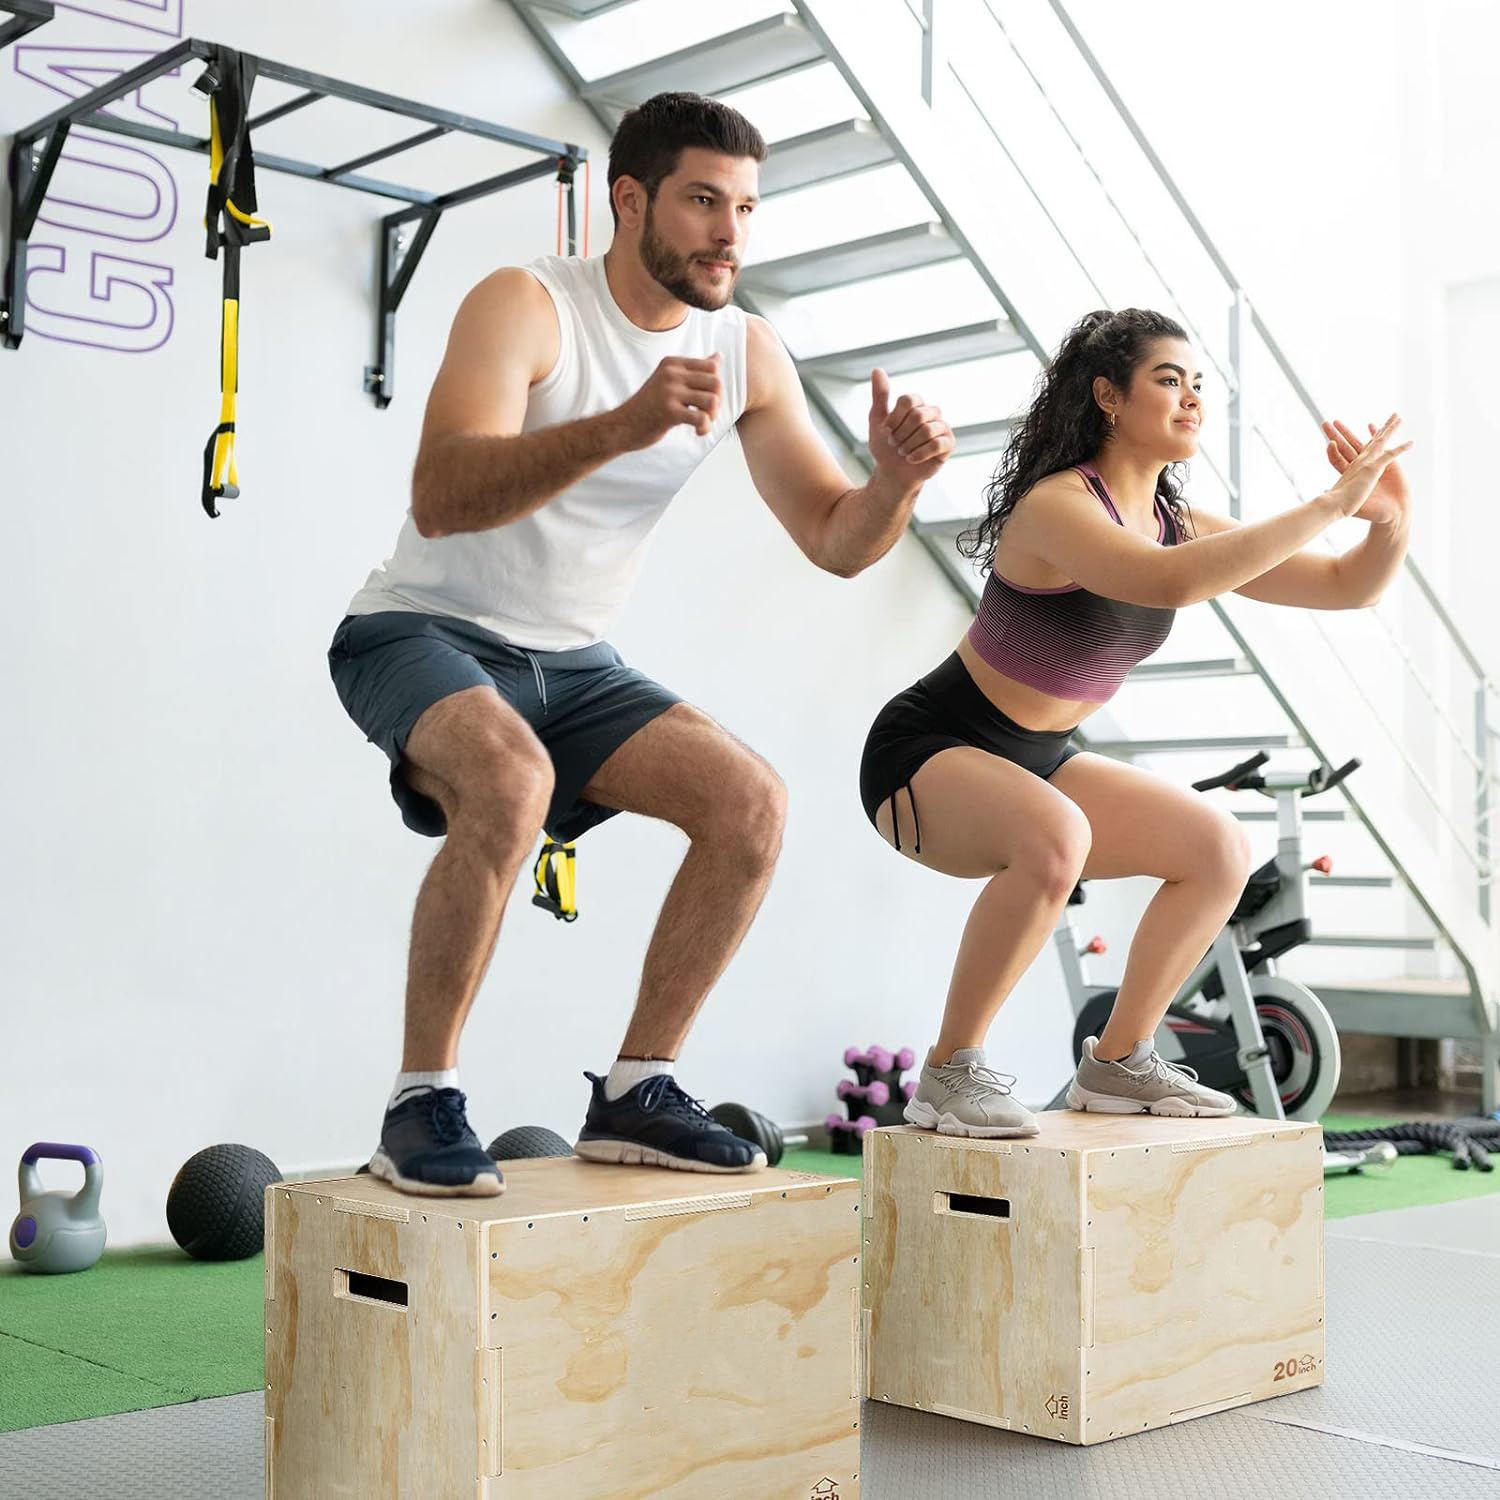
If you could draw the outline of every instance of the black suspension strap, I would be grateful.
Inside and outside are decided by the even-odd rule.
[[[550,912],[558,919],[567,922],[576,920],[578,913],[576,906],[576,858],[575,843],[559,842],[546,835],[533,871],[536,889],[532,897],[532,904]]]
[[[208,96],[210,111],[210,177],[205,215],[206,256],[215,260],[223,250],[220,376],[221,401],[219,422],[204,447],[201,504],[209,517],[218,517],[217,500],[239,496],[237,465],[235,456],[240,280],[240,254],[243,246],[269,240],[272,226],[254,216],[257,209],[254,156],[248,127],[250,98],[256,75],[256,60],[227,47],[216,47],[209,67],[195,87]]]

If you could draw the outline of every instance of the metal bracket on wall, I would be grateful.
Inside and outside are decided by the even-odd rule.
[[[420,122],[426,129],[348,161],[328,167],[256,150],[257,167],[399,201],[407,206],[385,217],[379,226],[375,364],[365,367],[364,386],[380,409],[388,405],[393,396],[395,319],[397,310],[442,212],[541,177],[556,176],[566,197],[567,253],[576,252],[575,174],[587,151],[576,144],[553,140],[259,58],[252,58],[257,78],[285,83],[303,92],[249,120],[249,132],[329,97]],[[26,264],[29,239],[70,129],[76,125],[208,155],[211,139],[118,118],[105,113],[106,107],[195,58],[210,66],[227,48],[189,37],[15,134],[10,151],[13,206],[7,233],[7,254],[0,310],[0,336],[6,349],[16,349],[24,337]],[[536,160],[454,190],[435,193],[367,176],[361,169],[450,134],[468,135],[530,153]],[[18,17],[0,30],[0,43],[51,18],[49,0],[0,0],[0,9]]]
[[[0,0],[0,12],[10,13],[12,19],[0,25],[0,51],[6,47],[54,18],[54,6],[51,0]]]

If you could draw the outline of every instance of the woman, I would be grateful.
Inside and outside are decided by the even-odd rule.
[[[1111,1016],[1098,1039],[1090,1038],[1067,1096],[1071,1108],[1115,1113],[1229,1115],[1235,1102],[1159,1056],[1151,1040],[1172,997],[1225,922],[1241,893],[1251,863],[1247,840],[1234,818],[1148,771],[1070,747],[1078,722],[1113,695],[1128,671],[1165,642],[1177,609],[1231,590],[1273,604],[1332,609],[1366,607],[1379,598],[1407,551],[1409,496],[1399,466],[1396,415],[1362,441],[1340,423],[1323,424],[1337,481],[1316,499],[1250,525],[1187,509],[1174,468],[1197,453],[1204,412],[1194,354],[1180,325],[1153,311],[1091,312],[1062,341],[987,490],[988,514],[959,544],[989,572],[976,621],[952,656],[881,709],[869,734],[861,768],[861,800],[878,833],[908,858],[949,875],[987,880],[964,930],[940,1030],[904,1115],[910,1123],[958,1136],[1019,1136],[1037,1133],[1036,1119],[1009,1091],[1014,1079],[986,1067],[984,1039],[1002,1002],[1048,940],[1077,881],[1149,874],[1163,882],[1140,921]],[[1371,523],[1366,537],[1340,557],[1302,550],[1336,520],[1350,515]]]

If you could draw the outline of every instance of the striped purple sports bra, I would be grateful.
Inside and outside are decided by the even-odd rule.
[[[1103,598],[1076,584],[1040,589],[1013,584],[991,569],[968,640],[978,655],[999,673],[1060,699],[1104,703],[1116,693],[1127,673],[1166,642],[1176,611]],[[1099,473],[1089,464],[1075,466],[1117,524],[1124,524]],[[1180,541],[1175,521],[1160,497],[1155,500],[1159,544],[1171,546]]]

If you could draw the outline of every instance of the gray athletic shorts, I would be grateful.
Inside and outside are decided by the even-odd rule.
[[[556,840],[571,841],[618,811],[581,800],[582,789],[611,754],[637,731],[681,699],[628,665],[608,642],[564,652],[534,651],[511,645],[492,632],[464,620],[399,610],[346,617],[336,629],[328,654],[331,676],[341,701],[356,725],[390,758],[390,789],[408,828],[435,838],[447,833],[445,815],[438,804],[409,787],[401,760],[410,732],[426,709],[446,696],[477,686],[491,686],[524,718],[545,746],[554,767],[555,786],[544,829]]]

